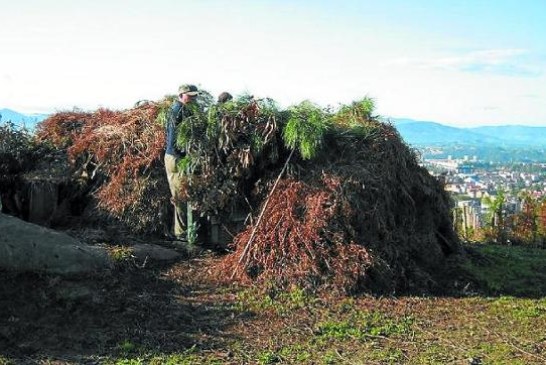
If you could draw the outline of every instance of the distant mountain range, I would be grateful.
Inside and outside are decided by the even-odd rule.
[[[34,129],[35,125],[45,119],[50,115],[46,114],[25,114],[17,112],[13,110],[4,108],[5,109],[0,109],[0,123],[10,122],[14,123],[17,127],[25,127],[29,129]]]
[[[491,126],[464,128],[447,126],[436,122],[397,118],[388,118],[398,130],[400,134],[407,143],[415,146],[456,144],[461,145],[493,145],[501,147],[546,147],[546,127],[536,127],[515,125],[495,126]]]

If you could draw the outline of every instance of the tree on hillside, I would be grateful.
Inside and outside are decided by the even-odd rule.
[[[506,199],[504,190],[499,190],[496,196],[487,196],[482,199],[482,203],[490,207],[488,214],[486,216],[486,232],[485,237],[495,242],[503,244],[507,243],[505,220],[505,215],[504,211]]]
[[[539,202],[527,191],[523,191],[518,195],[521,202],[521,211],[516,214],[513,220],[512,233],[513,240],[534,244],[536,242],[538,235],[538,214]]]

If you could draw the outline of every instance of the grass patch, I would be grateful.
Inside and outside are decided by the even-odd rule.
[[[439,365],[450,363],[455,363],[457,360],[457,356],[453,355],[453,350],[451,352],[440,344],[431,343],[423,349],[423,351],[416,356],[414,360],[416,364]]]
[[[135,352],[137,349],[137,345],[134,343],[128,340],[125,340],[118,344],[118,348],[121,353],[127,354]]]
[[[297,345],[283,347],[279,352],[279,354],[283,360],[283,361],[287,361],[293,363],[306,363],[312,358],[312,354],[308,346],[303,345],[299,344],[295,344]]]
[[[121,359],[116,361],[115,364],[116,365],[141,365],[145,364],[144,360],[140,358],[136,358],[134,359]]]
[[[402,350],[396,348],[386,347],[378,347],[369,352],[369,358],[379,362],[382,364],[392,364],[392,365],[404,363],[407,361],[406,357]]]
[[[536,318],[542,317],[546,317],[546,299],[544,298],[540,300],[522,299],[517,299],[513,297],[501,297],[493,302],[490,310],[492,314],[499,316],[501,318],[506,317],[507,320],[524,322],[528,321],[532,321]]]
[[[340,358],[336,351],[332,350],[328,350],[324,355],[322,362],[325,365],[330,365],[339,363]]]
[[[374,312],[370,313],[361,313],[346,320],[338,321],[333,320],[324,322],[319,324],[317,333],[319,337],[331,339],[344,340],[351,338],[360,340],[372,337],[376,337],[380,336],[385,337],[410,333],[412,329],[412,324],[414,320],[411,316],[407,316],[399,318],[389,318],[383,313]]]
[[[108,251],[110,256],[115,262],[120,263],[124,262],[132,258],[133,256],[133,251],[131,247],[123,246],[113,246],[108,249]]]
[[[13,365],[15,364],[8,359],[1,355],[0,356],[0,365]]]
[[[258,355],[258,363],[261,365],[267,365],[279,363],[281,361],[281,357],[277,354],[274,352],[270,351],[266,351],[261,353]]]
[[[237,309],[243,311],[255,311],[259,312],[264,311],[269,311],[274,312],[279,315],[288,315],[294,311],[311,305],[317,299],[307,294],[301,288],[294,288],[286,292],[276,291],[272,291],[268,293],[264,293],[258,290],[252,289],[243,290],[237,294]]]
[[[198,365],[202,364],[213,365],[219,365],[225,363],[218,359],[208,359],[196,353],[194,354],[182,353],[184,354],[174,354],[164,357],[155,357],[150,360],[149,365]]]
[[[191,365],[199,365],[203,364],[210,365],[216,365],[225,364],[224,360],[215,357],[214,354],[205,354],[194,346],[179,353],[165,354],[143,353],[136,357],[125,356],[125,357],[106,362],[109,365]],[[133,352],[137,350],[136,345],[134,348],[130,346]],[[128,342],[124,342],[126,347]]]
[[[485,245],[473,245],[468,247],[470,259],[462,264],[462,269],[471,275],[477,282],[479,288],[489,295],[508,295],[522,297],[539,297],[546,296],[546,250],[534,248],[515,246]]]

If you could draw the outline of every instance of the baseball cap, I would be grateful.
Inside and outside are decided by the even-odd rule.
[[[179,94],[186,94],[192,96],[198,95],[198,90],[196,86],[195,85],[187,84],[183,84],[185,85],[181,85],[178,90]]]

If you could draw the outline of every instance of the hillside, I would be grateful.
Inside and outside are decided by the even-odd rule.
[[[413,145],[434,145],[451,144],[455,143],[463,145],[493,145],[505,147],[513,147],[528,146],[542,147],[546,146],[546,127],[534,127],[515,125],[478,127],[470,128],[462,128],[447,126],[436,122],[426,121],[420,121],[404,118],[389,119],[397,129],[406,142]]]
[[[23,126],[33,130],[36,124],[47,118],[49,116],[46,114],[26,114],[20,113],[10,109],[4,108],[0,110],[0,123],[8,122],[9,121],[19,126]]]
[[[447,126],[433,122],[407,122],[402,124],[395,124],[396,128],[407,143],[419,145],[423,145],[451,143],[494,143],[501,144],[502,141],[493,137],[486,137],[482,134],[476,133],[465,129]]]
[[[479,134],[489,136],[507,142],[511,142],[512,144],[531,145],[535,145],[546,146],[546,127],[537,127],[514,125],[506,125],[504,126],[487,126],[472,128],[467,129]]]

